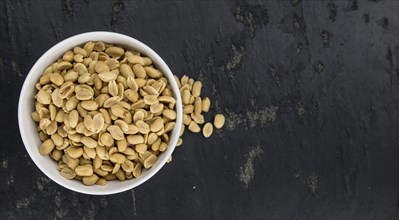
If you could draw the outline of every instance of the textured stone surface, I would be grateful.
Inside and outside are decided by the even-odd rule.
[[[286,1],[95,1],[84,0],[42,1],[17,1],[5,0],[0,2],[0,101],[1,105],[0,154],[0,219],[18,219],[22,218],[51,219],[70,218],[97,219],[177,219],[181,218],[206,219],[214,218],[247,219],[399,219],[399,214],[399,124],[398,112],[399,84],[399,2],[391,0],[359,1],[355,0],[335,1],[294,0]],[[177,149],[172,163],[163,168],[155,177],[134,190],[110,196],[88,196],[72,192],[57,185],[37,169],[27,154],[19,137],[17,121],[17,99],[25,76],[38,57],[60,40],[78,33],[95,30],[105,30],[123,33],[141,40],[160,54],[177,75],[187,74],[203,81],[204,94],[210,96],[213,103],[210,115],[220,111],[226,115],[226,129],[216,131],[209,140],[197,135],[185,134],[183,147]]]

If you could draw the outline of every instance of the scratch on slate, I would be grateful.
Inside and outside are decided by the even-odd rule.
[[[246,161],[244,165],[241,167],[240,168],[240,172],[239,177],[241,183],[242,181],[244,188],[246,188],[247,189],[249,184],[254,177],[255,172],[254,169],[254,161],[255,159],[260,157],[260,156],[263,152],[259,145],[256,146],[251,148],[249,152],[246,157]]]
[[[132,193],[133,207],[134,215],[137,216],[137,212],[136,208],[135,197],[134,189],[132,189]]]
[[[14,2],[12,1],[5,1],[5,16],[7,21],[5,29],[6,32],[8,37],[8,43],[12,46],[10,47],[15,48],[15,37],[12,36],[17,36],[15,32],[15,23],[12,19],[13,16],[12,15],[14,12]]]

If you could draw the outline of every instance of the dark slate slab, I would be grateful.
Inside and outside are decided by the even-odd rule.
[[[399,171],[399,120],[398,116],[399,80],[399,2],[392,0],[360,1],[356,0],[334,1],[293,0],[287,1],[92,1],[85,0],[39,1],[5,0],[0,2],[0,128],[0,219],[77,219],[349,219],[398,219]],[[208,140],[199,135],[185,134],[183,146],[175,151],[173,161],[147,183],[131,191],[111,196],[88,196],[72,192],[57,185],[38,170],[28,156],[20,139],[17,122],[17,104],[20,88],[29,70],[39,56],[56,43],[72,35],[93,30],[105,30],[123,33],[143,41],[160,54],[178,76],[185,74],[203,81],[205,95],[210,96],[213,103],[209,117],[219,111],[227,116],[226,128],[217,132]]]

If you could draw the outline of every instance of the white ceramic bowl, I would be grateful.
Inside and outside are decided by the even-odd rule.
[[[114,194],[128,190],[138,186],[146,181],[160,170],[175,149],[182,123],[182,104],[179,90],[172,73],[168,66],[156,52],[141,42],[128,36],[111,32],[89,32],[70,37],[58,43],[41,56],[31,69],[24,82],[19,99],[18,112],[19,127],[21,136],[27,151],[34,162],[41,171],[55,182],[64,187],[74,191],[87,194],[98,195]],[[168,80],[174,94],[176,101],[176,107],[177,115],[176,124],[171,134],[168,149],[159,156],[157,161],[152,168],[148,170],[144,170],[139,178],[123,181],[108,181],[105,186],[94,185],[92,186],[86,186],[81,182],[73,180],[68,180],[62,177],[57,170],[57,163],[48,156],[41,156],[38,149],[41,143],[36,129],[37,125],[31,118],[31,112],[34,111],[34,96],[36,92],[35,86],[45,68],[63,55],[65,51],[69,50],[76,46],[81,45],[89,41],[102,41],[119,45],[127,49],[135,50],[140,52],[151,58],[156,67],[162,71]]]

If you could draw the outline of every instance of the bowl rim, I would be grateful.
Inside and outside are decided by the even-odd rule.
[[[49,178],[58,184],[70,190],[84,194],[95,195],[106,195],[120,193],[134,188],[144,183],[156,174],[165,164],[168,159],[172,154],[176,146],[181,128],[182,124],[182,102],[180,92],[178,86],[170,69],[162,58],[151,48],[137,39],[120,33],[104,31],[92,31],[71,36],[57,43],[45,52],[35,63],[30,70],[25,79],[21,90],[18,102],[18,125],[23,143],[30,157],[38,168]],[[169,141],[167,150],[161,154],[165,156],[161,160],[158,156],[157,164],[148,170],[148,174],[141,178],[135,179],[131,183],[116,189],[90,190],[90,186],[86,186],[82,184],[82,188],[77,188],[68,184],[69,180],[61,181],[54,177],[54,173],[49,173],[44,169],[33,151],[38,151],[38,147],[32,146],[27,136],[29,132],[24,123],[21,116],[28,113],[30,118],[31,112],[22,108],[23,102],[27,100],[26,96],[30,97],[29,93],[31,89],[27,84],[33,80],[37,81],[40,77],[44,69],[40,70],[38,68],[43,62],[46,63],[50,58],[52,64],[57,58],[53,58],[53,54],[59,52],[59,50],[67,51],[60,48],[72,48],[76,46],[81,45],[89,41],[101,41],[121,45],[129,47],[139,47],[143,50],[138,50],[152,59],[156,65],[164,74],[170,85],[176,101],[175,107],[177,112],[176,123],[172,131],[172,136]],[[84,187],[89,190],[83,190]],[[125,43],[117,43],[122,41]],[[129,45],[125,45],[127,41]],[[35,73],[39,71],[41,73]]]

